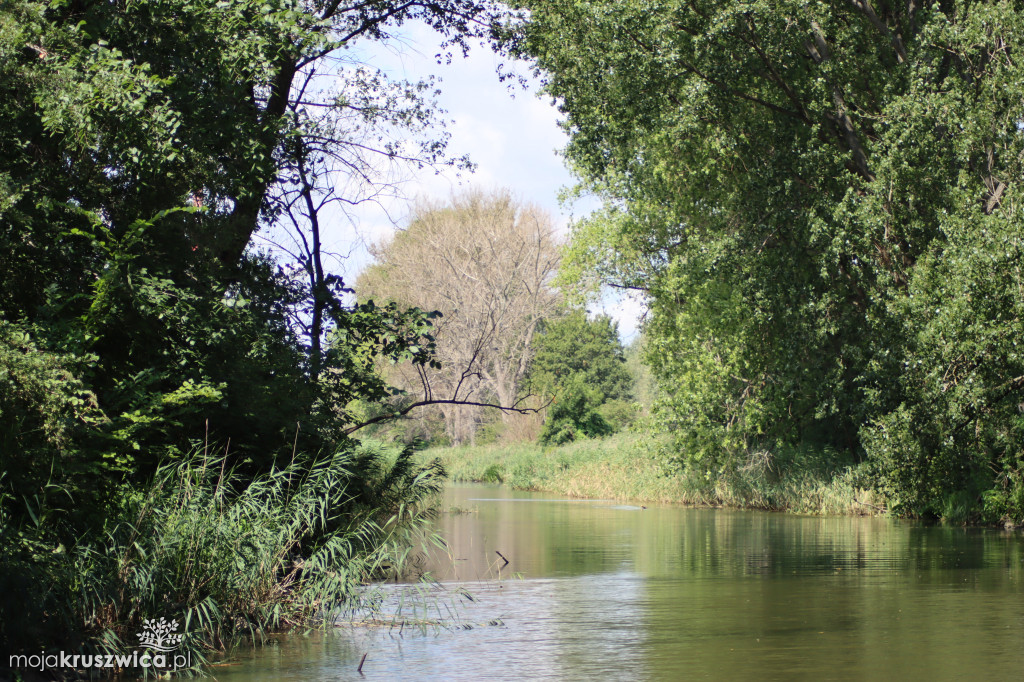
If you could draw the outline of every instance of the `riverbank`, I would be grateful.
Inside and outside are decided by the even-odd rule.
[[[244,642],[259,645],[275,633],[331,627],[338,617],[372,605],[364,587],[368,582],[400,574],[410,548],[433,541],[427,525],[433,515],[428,502],[441,492],[441,470],[435,465],[417,466],[410,451],[369,441],[320,459],[298,456],[285,467],[247,477],[228,466],[226,457],[202,452],[160,465],[148,485],[123,485],[119,502],[110,505],[104,535],[52,550],[44,543],[54,532],[49,526],[17,527],[0,514],[0,540],[23,545],[0,555],[0,605],[14,615],[0,626],[0,642],[10,655],[0,661],[0,678],[78,679],[83,670],[101,677],[142,674],[203,674],[210,664]],[[144,658],[154,642],[162,654],[151,660]],[[73,657],[48,654],[54,651],[75,653]]]
[[[666,473],[666,442],[657,438],[628,433],[621,433],[602,439],[588,439],[561,446],[544,446],[533,443],[433,448],[420,453],[426,459],[440,458],[452,481],[501,483],[515,489],[552,492],[574,497],[787,511],[811,514],[871,515],[885,512],[885,503],[877,493],[862,485],[857,472],[851,469],[822,466],[787,472],[767,461],[742,467],[728,475],[709,480],[696,472]]]

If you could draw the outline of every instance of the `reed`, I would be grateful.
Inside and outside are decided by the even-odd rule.
[[[712,473],[673,466],[669,439],[632,433],[621,433],[602,439],[588,439],[561,446],[544,446],[532,443],[432,449],[424,451],[423,457],[440,459],[454,481],[500,483],[518,489],[545,491],[578,497],[692,505],[783,510],[799,513],[871,515],[885,511],[885,501],[868,484],[862,468],[805,450],[788,451],[777,457],[761,453],[730,469]]]
[[[100,537],[88,538],[69,550],[34,562],[23,558],[17,568],[34,574],[43,593],[32,597],[47,602],[49,632],[75,633],[58,643],[44,631],[19,649],[30,651],[39,644],[89,654],[121,653],[138,645],[137,634],[148,619],[177,620],[184,637],[176,652],[190,655],[193,673],[203,668],[213,656],[245,641],[259,642],[272,632],[332,624],[338,617],[363,605],[364,584],[400,570],[413,542],[423,542],[422,526],[432,513],[424,502],[438,493],[444,472],[437,461],[417,466],[409,451],[389,451],[370,445],[348,452],[312,461],[298,461],[255,478],[243,476],[227,467],[224,458],[195,456],[159,467],[151,484],[144,490],[125,489],[119,506]]]

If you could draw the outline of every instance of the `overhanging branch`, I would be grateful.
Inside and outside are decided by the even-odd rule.
[[[504,413],[531,414],[537,413],[547,408],[552,403],[552,399],[538,407],[516,407],[526,400],[525,397],[515,402],[512,406],[505,406],[493,403],[451,399],[432,399],[417,401],[400,410],[372,418],[348,428],[343,431],[343,435],[349,435],[367,426],[404,417],[415,408],[432,405],[443,404],[490,408],[497,409]]]

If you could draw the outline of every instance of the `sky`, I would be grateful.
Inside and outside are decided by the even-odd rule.
[[[435,55],[439,50],[436,37],[428,28],[415,26],[405,30],[398,39],[386,44],[368,42],[356,48],[359,59],[385,71],[391,79],[417,81],[432,75],[440,78],[438,101],[448,121],[449,155],[455,157],[468,154],[477,171],[459,174],[452,168],[438,174],[433,170],[409,171],[399,189],[400,197],[384,197],[378,203],[367,202],[348,209],[348,215],[332,214],[325,229],[325,245],[345,257],[336,264],[348,283],[354,283],[360,271],[373,260],[366,247],[385,239],[406,222],[415,199],[446,200],[452,193],[471,188],[488,190],[507,189],[522,202],[536,204],[550,212],[563,235],[567,235],[570,221],[585,215],[598,205],[594,199],[585,199],[572,206],[561,206],[558,200],[559,191],[575,184],[558,153],[568,139],[558,126],[559,114],[548,98],[538,96],[535,80],[529,90],[499,80],[497,71],[503,60],[486,47],[474,46],[467,58],[456,53],[450,64],[438,64]],[[620,336],[627,342],[635,336],[642,307],[638,301],[613,299],[611,295],[589,306],[592,313],[606,312],[619,322]],[[529,77],[528,65],[516,64],[516,72]]]

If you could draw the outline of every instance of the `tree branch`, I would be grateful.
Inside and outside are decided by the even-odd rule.
[[[907,60],[907,53],[900,34],[892,32],[888,25],[879,18],[871,4],[870,0],[851,0],[852,5],[868,18],[869,22],[880,32],[887,37],[888,37],[896,52],[899,63],[905,63]]]
[[[781,88],[786,96],[797,109],[805,122],[810,123],[810,118],[802,101],[795,91],[783,78],[757,40],[756,29],[752,16],[748,16],[747,21],[750,32],[750,41],[745,40],[742,35],[738,36],[741,41],[745,43],[755,51],[768,70],[772,80]]]
[[[528,396],[518,400],[511,406],[507,406],[491,403],[452,399],[430,399],[415,402],[400,410],[389,414],[379,415],[342,431],[344,435],[349,435],[365,427],[373,424],[400,418],[405,416],[415,408],[432,405],[444,404],[498,409],[504,413],[531,414],[537,413],[547,408],[553,402],[550,400],[540,407],[516,407],[525,400]]]
[[[870,183],[875,177],[871,171],[867,161],[867,157],[860,142],[856,129],[848,113],[848,107],[841,89],[837,84],[833,84],[832,93],[837,112],[835,116],[826,116],[827,122],[834,126],[837,132],[841,132],[844,140],[853,157],[854,170]],[[819,64],[832,58],[831,53],[821,27],[816,21],[812,19],[811,24],[814,43],[805,42],[805,48],[814,61]]]

